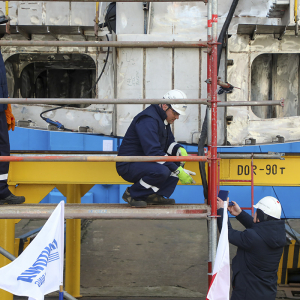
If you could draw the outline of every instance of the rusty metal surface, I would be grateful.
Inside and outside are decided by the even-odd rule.
[[[196,48],[207,47],[207,42],[203,41],[196,42],[164,41],[44,41],[30,40],[26,41],[12,40],[0,40],[0,46],[11,46],[28,47],[32,46],[35,47],[39,46],[44,47],[104,47],[134,48],[156,48],[160,47],[167,48]]]
[[[40,155],[38,156],[0,156],[0,161],[17,161],[21,162],[24,161],[31,162],[35,161],[52,162],[88,162],[144,162],[167,161],[174,161],[178,162],[183,161],[206,161],[210,158],[203,156],[91,156],[87,155],[75,156],[69,156],[65,155],[57,156],[54,155],[50,156],[46,156]]]
[[[166,206],[149,206],[146,208],[133,208],[126,204],[65,204],[65,218],[68,219],[199,219],[206,218],[210,213],[210,207],[205,204],[178,204]],[[57,204],[22,204],[20,205],[2,205],[0,211],[0,219],[46,219],[51,215]]]

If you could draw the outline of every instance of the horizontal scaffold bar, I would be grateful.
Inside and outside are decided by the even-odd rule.
[[[83,98],[8,98],[0,98],[0,103],[23,104],[49,104],[53,105],[76,104],[151,104],[171,104],[175,101],[171,99],[105,99]],[[271,100],[269,101],[237,101],[217,102],[217,107],[240,106],[261,106],[278,105],[283,106],[283,100]],[[206,99],[176,99],[176,104],[199,104],[206,105],[210,106],[212,104]]]
[[[114,2],[193,2],[195,1],[207,3],[208,0],[150,0],[115,0]],[[69,2],[99,2],[99,0],[69,0]],[[44,1],[51,2],[62,2],[66,0],[46,0]],[[111,0],[103,0],[100,2],[112,2]],[[23,1],[24,3],[24,0],[13,0],[16,1]]]
[[[0,98],[0,103],[23,104],[50,104],[54,105],[73,104],[151,104],[149,103],[156,104],[173,104],[175,100],[169,99],[96,99],[90,98],[86,99],[82,98],[8,98]],[[200,104],[207,105],[207,99],[176,99],[176,103],[187,104]]]
[[[222,159],[252,159],[250,158],[257,159],[279,159],[284,160],[285,154],[286,153],[269,152],[271,153],[264,154],[258,153],[260,154],[255,154],[247,153],[243,154],[237,153],[233,153],[229,154],[225,153],[220,153],[219,156]]]
[[[107,47],[130,48],[202,48],[200,47],[207,48],[207,41],[44,41],[30,40],[26,41],[12,40],[0,40],[0,46],[6,46],[13,47],[11,46],[24,47],[79,47]]]
[[[146,208],[133,208],[126,204],[65,204],[65,219],[198,219],[207,218],[210,213],[210,207],[205,204],[178,204],[166,206],[149,206]],[[49,204],[22,204],[20,205],[6,205],[1,207],[0,214],[0,219],[48,219],[57,205]]]
[[[156,162],[169,161],[177,162],[186,161],[206,161],[210,159],[206,156],[91,156],[87,155],[75,156],[70,156],[62,155],[60,156],[0,156],[0,161],[12,161],[10,162],[17,161],[32,162],[36,161],[51,162],[108,162],[153,162],[158,161]]]

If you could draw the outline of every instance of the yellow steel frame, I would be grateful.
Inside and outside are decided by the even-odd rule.
[[[26,203],[39,203],[55,186],[59,189],[63,195],[67,197],[67,203],[80,203],[82,196],[96,184],[128,184],[116,172],[114,162],[11,162],[8,179],[8,183],[12,192],[17,195],[24,195],[26,198]],[[285,160],[257,159],[254,161],[255,169],[254,181],[255,185],[265,185],[296,186],[300,185],[299,177],[297,173],[300,168],[300,156],[288,156]],[[75,297],[80,297],[80,220],[67,220],[66,261],[65,290]],[[220,179],[237,179],[241,180],[250,179],[250,169],[251,160],[241,159],[222,159],[220,168],[221,172]],[[11,253],[14,253],[14,225],[19,220],[0,220],[0,226],[2,234],[0,236],[0,245]],[[187,162],[186,168],[197,173],[195,179],[198,185],[202,185],[199,171],[198,162]],[[0,300],[13,300],[12,295],[0,289]],[[0,267],[9,263],[9,260],[0,255]],[[250,185],[247,183],[234,183],[231,185]],[[229,185],[225,181],[224,185]]]

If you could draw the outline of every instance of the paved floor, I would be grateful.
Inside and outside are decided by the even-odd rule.
[[[206,220],[83,220],[81,264],[81,293],[84,299],[94,300],[98,299],[107,300],[120,300],[139,297],[139,300],[152,300],[156,298],[162,298],[166,300],[192,298],[205,299],[207,288],[207,264],[208,254]],[[38,220],[22,220],[17,226],[16,235],[22,234],[42,225],[44,221]],[[290,224],[296,231],[300,232],[300,220],[290,220]],[[233,228],[244,229],[236,220],[232,220]],[[232,260],[236,251],[235,246],[230,246],[230,254]],[[286,298],[284,292],[278,291],[278,299]],[[52,297],[48,300],[57,299],[59,297]],[[18,296],[14,299],[23,299]]]

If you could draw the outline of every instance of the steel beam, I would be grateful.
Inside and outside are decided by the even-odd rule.
[[[66,217],[66,213],[65,212],[66,224],[66,247],[65,270],[65,288],[68,293],[74,297],[81,297],[80,292],[80,273],[81,239],[81,218],[73,218],[71,219]],[[67,187],[67,202],[81,205],[80,204],[81,200],[80,185],[70,184]]]
[[[11,46],[20,47],[38,47],[36,46],[45,47],[107,47],[130,48],[192,48],[207,48],[207,41],[41,41],[33,40],[23,41],[17,40],[11,39],[13,40],[0,40],[0,47],[13,47]]]
[[[65,206],[65,218],[68,219],[161,219],[159,220],[167,219],[201,219],[206,218],[210,213],[210,206],[203,204],[178,204],[166,206],[149,206],[146,208],[133,208],[126,204],[71,204],[67,203]],[[0,219],[48,219],[55,208],[57,204],[22,204],[20,205],[2,205],[0,212]],[[71,192],[70,197],[74,198]],[[68,289],[66,290],[70,293]]]

